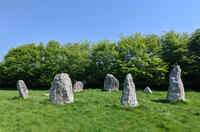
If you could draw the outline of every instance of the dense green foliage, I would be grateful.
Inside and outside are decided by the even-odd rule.
[[[111,43],[110,41],[106,40],[98,42],[96,45],[92,45],[91,58],[91,67],[89,68],[90,74],[88,75],[91,75],[88,81],[92,81],[88,83],[90,83],[94,85],[102,85],[102,81],[103,82],[106,75],[108,73],[112,74],[117,75],[118,69],[117,71],[118,66],[117,63],[116,63],[119,58],[119,53],[116,48],[116,43]]]
[[[141,91],[137,91],[137,97],[139,106],[136,108],[122,106],[120,102],[121,95],[121,91],[115,92],[103,92],[99,89],[89,89],[79,93],[75,93],[75,99],[74,103],[63,105],[54,104],[49,101],[49,97],[43,95],[44,93],[48,93],[50,91],[29,91],[30,98],[26,100],[19,98],[17,90],[0,90],[0,119],[0,131],[3,132],[9,131],[16,132],[63,132],[69,131],[78,132],[86,132],[90,131],[94,132],[98,131],[105,132],[134,132],[132,131],[142,132],[146,131],[151,132],[160,132],[164,131],[175,132],[199,132],[200,128],[200,97],[198,92],[186,92],[186,97],[189,101],[185,103],[166,103],[165,99],[167,92],[153,91],[153,93],[149,95],[145,94]]]
[[[56,41],[52,40],[46,44],[27,44],[13,48],[4,56],[4,61],[0,63],[0,82],[4,85],[16,85],[17,80],[21,79],[25,81],[27,85],[34,87],[39,86],[50,86],[51,82],[56,74],[64,72],[69,74],[73,81],[79,80],[84,82],[88,86],[103,86],[104,77],[108,73],[115,75],[119,80],[121,85],[123,84],[123,80],[127,73],[131,73],[133,76],[137,87],[144,88],[145,86],[149,86],[155,89],[166,89],[168,86],[168,76],[171,68],[176,65],[180,65],[182,70],[182,76],[186,89],[193,89],[200,90],[195,87],[200,85],[200,67],[199,69],[200,61],[200,29],[197,29],[191,36],[186,33],[177,33],[172,30],[161,35],[157,35],[153,34],[145,35],[138,33],[128,36],[120,36],[119,42],[111,42],[107,40],[100,41],[95,44],[87,41],[83,41],[75,43],[67,43],[63,45]]]
[[[153,85],[160,86],[163,82],[165,79],[165,74],[167,71],[166,67],[167,69],[166,63],[162,60],[160,56],[161,48],[159,41],[159,37],[155,35],[154,34],[145,36],[145,37],[140,34],[137,33],[132,36],[122,37],[121,37],[119,42],[118,43],[118,47],[120,59],[119,58],[118,62],[120,66],[119,72],[125,75],[125,74],[130,73],[132,74],[134,79],[137,84],[137,85],[145,87],[145,86],[149,85]]]
[[[188,46],[190,58],[190,64],[188,66],[189,71],[188,69],[188,71],[189,73],[187,77],[188,77],[189,81],[193,83],[192,87],[193,86],[200,86],[200,29],[197,29],[192,35],[189,41],[189,46]]]
[[[61,46],[58,42],[54,41],[50,41],[45,47],[44,44],[37,45],[33,44],[28,44],[17,47],[11,49],[5,57],[5,61],[1,65],[1,78],[2,82],[6,85],[15,85],[16,81],[20,79],[24,80],[28,85],[35,86],[49,86],[51,83],[53,77],[58,73],[67,72],[65,73],[70,73],[70,77],[80,80],[84,78],[86,69],[89,65],[89,44],[86,42],[75,43],[73,44],[69,43],[63,46]]]

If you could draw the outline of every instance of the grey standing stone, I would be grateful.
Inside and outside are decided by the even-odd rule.
[[[84,84],[80,81],[78,81],[74,84],[73,91],[75,92],[79,92],[83,91]]]
[[[119,89],[119,81],[111,74],[107,74],[104,81],[104,90],[109,91],[118,91]]]
[[[29,95],[28,94],[28,90],[23,80],[18,80],[17,84],[17,88],[19,93],[19,96],[25,99],[28,99]]]
[[[58,104],[63,104],[72,103],[74,101],[74,97],[72,89],[72,85],[71,80],[68,74],[64,73],[60,74],[57,74],[54,78],[54,80],[51,86],[50,93],[50,98],[51,102]]]
[[[144,93],[151,94],[152,92],[150,88],[148,87],[147,86],[144,90]]]
[[[169,77],[169,82],[170,80],[169,86],[167,98],[168,101],[179,100],[185,100],[184,86],[183,85],[181,78],[181,71],[180,66],[177,66],[171,70]]]
[[[135,85],[133,81],[132,75],[130,73],[128,74],[127,75],[124,82],[123,90],[123,94],[121,100],[121,102],[123,105],[136,107],[137,105],[138,107],[138,103],[136,97]]]

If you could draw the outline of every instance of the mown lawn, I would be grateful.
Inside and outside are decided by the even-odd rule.
[[[78,132],[76,131],[87,132],[107,132],[111,131],[116,132],[118,131],[123,132],[131,132],[135,131],[140,132],[158,132],[162,131],[185,132],[200,132],[200,92],[186,92],[186,98],[189,100],[185,103],[167,103],[165,99],[167,92],[153,91],[153,94],[146,95],[141,91],[137,91],[137,97],[140,107],[134,108],[122,106],[120,102],[122,91],[114,92],[111,93],[102,91],[99,89],[89,89],[79,93],[75,93],[75,102],[70,104],[62,105],[53,104],[49,101],[49,97],[43,95],[44,93],[48,93],[49,91],[29,91],[30,98],[27,100],[19,99],[17,90],[0,90],[0,131],[4,132],[8,131],[13,132],[63,132]]]

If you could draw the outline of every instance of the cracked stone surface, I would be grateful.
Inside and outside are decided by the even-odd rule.
[[[51,86],[50,91],[50,98],[51,102],[58,104],[65,104],[72,103],[74,101],[74,97],[72,89],[72,83],[70,78],[68,74],[64,73],[60,74],[57,74],[54,78],[54,80]]]
[[[181,70],[180,66],[177,66],[171,70],[169,77],[169,87],[168,91],[167,98],[168,101],[179,100],[185,100],[185,95],[184,88],[181,78]]]
[[[28,94],[28,90],[23,80],[18,80],[17,84],[17,88],[19,93],[19,96],[25,99],[28,99],[29,95]]]
[[[104,81],[104,90],[107,91],[111,92],[112,91],[118,91],[119,89],[119,81],[111,74],[107,74]]]
[[[124,82],[123,90],[123,94],[121,99],[121,103],[126,106],[131,106],[135,107],[139,105],[138,104],[136,96],[135,85],[133,81],[132,75],[130,73],[128,74],[127,75]]]
[[[73,89],[74,92],[79,92],[83,91],[84,84],[80,81],[76,81],[78,82],[75,82]]]

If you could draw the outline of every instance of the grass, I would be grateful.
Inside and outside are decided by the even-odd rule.
[[[30,98],[26,100],[19,98],[16,90],[0,90],[0,131],[4,132],[8,131],[17,132],[76,132],[80,131],[83,132],[107,132],[111,131],[116,132],[135,132],[133,131],[142,132],[160,132],[164,131],[181,132],[200,132],[200,93],[196,92],[186,92],[186,98],[189,100],[185,102],[174,102],[170,103],[165,101],[165,99],[167,92],[153,91],[153,94],[145,94],[141,91],[137,91],[137,96],[139,107],[135,108],[122,106],[120,102],[122,92],[120,91],[111,93],[102,91],[99,89],[89,89],[79,93],[75,93],[75,99],[74,103],[63,105],[54,104],[49,101],[49,97],[43,95],[44,93],[48,93],[50,91],[29,91]]]

